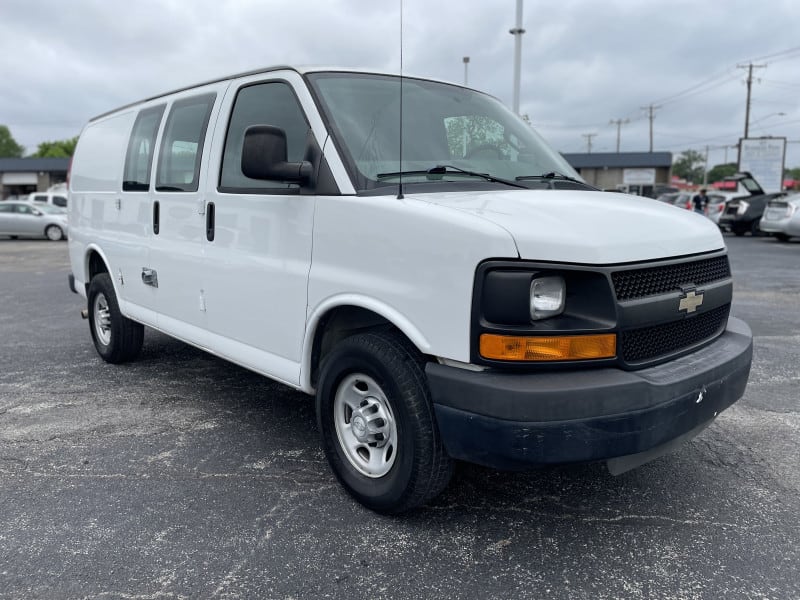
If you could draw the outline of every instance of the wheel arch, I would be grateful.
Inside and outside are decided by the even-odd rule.
[[[84,286],[87,293],[92,277],[100,273],[105,272],[111,274],[107,258],[100,248],[94,245],[89,245],[86,250],[84,262]],[[112,284],[114,283],[112,277]]]
[[[324,358],[337,342],[358,332],[379,329],[392,329],[402,335],[423,354],[430,354],[430,345],[427,339],[417,327],[401,313],[373,299],[349,296],[331,299],[319,306],[312,314],[308,321],[304,341],[300,377],[300,388],[307,393],[314,393],[320,366]]]

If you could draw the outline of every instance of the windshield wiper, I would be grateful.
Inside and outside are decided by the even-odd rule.
[[[514,179],[517,181],[542,179],[557,180],[563,180],[577,183],[591,187],[591,186],[580,180],[554,171],[553,171],[539,175],[528,175],[518,176]]]
[[[450,165],[438,165],[427,170],[411,170],[376,174],[376,179],[381,179],[404,176],[425,175],[428,180],[436,180],[448,173],[458,173],[470,176],[482,178],[487,181],[504,184],[513,187],[527,189],[525,186],[512,181],[497,177],[487,173],[482,173],[463,169]]]

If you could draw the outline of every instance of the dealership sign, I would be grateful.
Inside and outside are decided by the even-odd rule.
[[[748,171],[761,186],[766,193],[782,191],[786,141],[785,137],[764,137],[760,138],[740,138],[739,171]]]

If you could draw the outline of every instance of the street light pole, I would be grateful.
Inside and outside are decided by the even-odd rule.
[[[470,61],[470,57],[468,56],[464,56],[462,60],[463,60],[464,68],[464,86],[466,87],[468,84],[468,65]]]
[[[515,36],[514,72],[513,103],[513,111],[519,115],[520,89],[521,50],[521,36],[526,32],[522,27],[522,0],[517,0],[516,7],[516,26],[508,32]]]

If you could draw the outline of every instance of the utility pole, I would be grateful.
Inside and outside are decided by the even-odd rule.
[[[624,120],[620,118],[615,120],[612,119],[609,124],[615,124],[617,127],[616,150],[618,154],[620,150],[621,126],[621,125],[629,123],[629,119],[624,119]]]
[[[517,0],[516,7],[516,27],[508,31],[515,37],[514,71],[513,104],[513,112],[519,115],[520,89],[521,52],[521,38],[525,31],[522,27],[522,0]]]
[[[586,138],[587,142],[587,153],[591,153],[592,149],[592,138],[597,136],[599,134],[593,133],[590,133],[586,134],[582,134],[582,137]]]
[[[662,106],[655,106],[651,104],[646,107],[640,107],[644,110],[648,111],[649,127],[649,152],[652,153],[653,151],[653,122],[655,117],[654,112]]]
[[[703,187],[707,187],[708,177],[708,167],[709,149],[709,145],[706,145],[705,148],[704,174],[703,177]]]
[[[744,138],[747,139],[749,134],[749,122],[751,99],[752,76],[754,68],[765,68],[767,64],[755,65],[752,62],[747,65],[737,65],[737,68],[747,69],[748,73],[746,81],[747,88],[746,107],[744,134]]]

